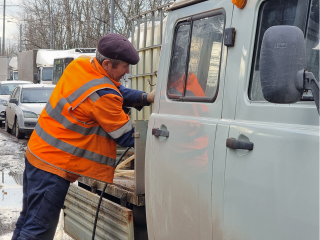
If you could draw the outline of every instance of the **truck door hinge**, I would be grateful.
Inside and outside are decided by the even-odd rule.
[[[224,45],[228,47],[232,47],[234,46],[235,38],[235,32],[236,34],[235,28],[226,28],[224,34]]]
[[[132,137],[135,138],[139,138],[140,137],[140,133],[138,132],[136,132],[132,134]]]

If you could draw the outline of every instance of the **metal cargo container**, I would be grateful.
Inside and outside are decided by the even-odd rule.
[[[18,70],[19,68],[18,74],[18,78],[19,80],[23,80],[33,82],[34,78],[34,73],[36,73],[38,72],[38,68],[36,64],[36,60],[37,52],[39,50],[29,50],[31,51],[20,52],[18,55]]]
[[[5,56],[1,57],[0,58],[0,81],[7,81],[7,78],[8,80],[10,75],[9,66],[9,58]]]

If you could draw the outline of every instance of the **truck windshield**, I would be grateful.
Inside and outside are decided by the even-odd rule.
[[[45,67],[47,68],[43,68],[42,71],[42,80],[45,81],[52,81],[52,77],[53,69],[52,67]]]
[[[269,27],[279,25],[290,25],[299,27],[303,31],[305,35],[307,59],[307,70],[313,73],[319,83],[319,7],[319,0],[284,0],[280,1],[276,0],[271,0],[269,1],[265,1],[261,6],[259,14],[258,26],[256,38],[255,50],[249,93],[249,98],[254,101],[265,101],[262,92],[260,80],[260,55],[261,45],[264,33]],[[304,93],[302,100],[313,100],[312,94],[310,93]]]
[[[18,72],[13,72],[13,80],[18,80]]]
[[[50,97],[53,90],[53,88],[40,88],[34,89],[30,88],[26,88],[22,90],[21,97],[21,103],[47,103]]]

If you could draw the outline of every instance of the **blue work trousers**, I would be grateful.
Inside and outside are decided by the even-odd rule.
[[[23,175],[23,205],[22,210],[16,224],[16,228],[12,236],[12,240],[52,240],[54,236],[59,219],[60,212],[63,207],[65,199],[70,183],[70,182],[56,175],[39,169],[30,164],[26,157],[25,162],[25,169]]]

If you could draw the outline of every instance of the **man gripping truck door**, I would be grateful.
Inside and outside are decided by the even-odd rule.
[[[79,176],[85,176],[102,181],[112,183],[115,169],[117,144],[126,147],[131,147],[135,144],[132,135],[134,130],[128,115],[123,110],[123,106],[132,107],[139,109],[154,102],[154,91],[148,94],[137,90],[127,89],[119,83],[124,74],[129,72],[129,64],[136,65],[139,61],[139,56],[133,45],[124,37],[118,34],[108,34],[99,40],[95,58],[78,58],[71,62],[64,72],[53,92],[49,101],[39,117],[38,123],[30,138],[26,152],[25,167],[23,178],[23,207],[12,238],[14,240],[53,239],[58,222],[59,214],[64,202],[70,183],[76,181]]]

